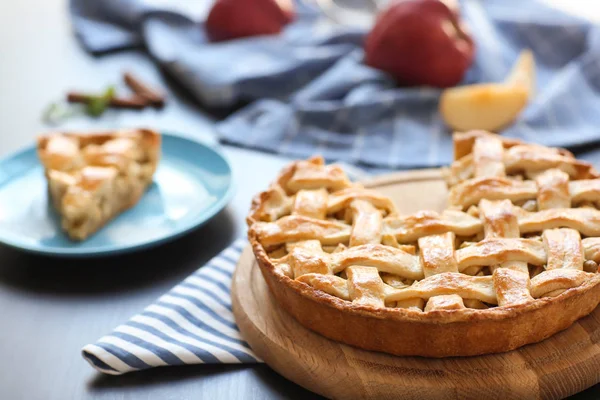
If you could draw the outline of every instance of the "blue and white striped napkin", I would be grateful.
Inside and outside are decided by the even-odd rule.
[[[133,371],[162,366],[209,363],[253,363],[262,362],[252,351],[249,346],[241,337],[235,322],[231,307],[230,286],[233,272],[242,251],[247,243],[246,239],[239,239],[189,277],[162,296],[154,303],[106,336],[102,337],[94,344],[86,345],[82,350],[82,355],[94,368],[103,373],[117,375]]]
[[[86,345],[82,350],[83,357],[97,370],[104,373],[114,375],[155,367],[174,365],[212,363],[261,363],[261,359],[253,353],[249,346],[243,339],[235,322],[231,307],[230,288],[234,270],[244,248],[248,243],[246,239],[239,239],[186,279],[126,323],[118,327],[110,334],[101,338],[94,344]],[[359,168],[340,162],[339,164],[353,181],[368,179],[372,175]]]

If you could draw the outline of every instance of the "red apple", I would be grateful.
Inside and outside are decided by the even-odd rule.
[[[216,0],[211,9],[206,20],[205,27],[208,37],[213,41],[219,41],[251,36],[275,34],[279,33],[283,27],[295,18],[295,12],[292,0]]]
[[[447,6],[453,2],[436,0],[395,0],[378,17],[375,25],[367,37],[365,45],[365,63],[390,74],[402,85],[423,85],[444,88],[458,84],[473,61],[475,45],[472,39],[459,19],[458,8]]]

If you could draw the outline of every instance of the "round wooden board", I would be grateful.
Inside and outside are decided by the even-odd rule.
[[[249,246],[241,256],[232,282],[232,297],[233,309],[240,331],[252,348],[266,363],[283,376],[306,388],[329,398],[342,399],[466,399],[560,399],[584,390],[600,381],[600,308],[562,332],[542,342],[526,346],[512,352],[474,357],[435,359],[416,357],[400,357],[362,350],[330,340],[303,327],[277,305],[270,293]],[[401,213],[409,213],[421,209],[441,209],[445,208],[446,190],[439,170],[425,170],[390,175],[367,182],[365,186],[374,187],[395,199]],[[400,331],[397,340],[403,340]]]

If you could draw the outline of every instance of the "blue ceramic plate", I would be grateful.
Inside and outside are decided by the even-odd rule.
[[[221,153],[206,145],[177,136],[163,134],[162,158],[154,178],[154,182],[137,205],[114,219],[94,235],[83,242],[73,242],[61,231],[59,217],[49,205],[43,169],[38,160],[35,147],[29,148],[0,161],[0,242],[13,247],[36,253],[65,256],[90,256],[123,253],[158,244],[181,235],[205,223],[226,205],[232,194],[232,173],[230,165]]]

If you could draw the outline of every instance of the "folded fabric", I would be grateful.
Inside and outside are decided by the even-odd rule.
[[[83,357],[98,371],[113,375],[160,366],[212,363],[253,363],[262,362],[252,351],[248,345],[241,337],[231,310],[230,287],[233,272],[240,255],[247,241],[240,238],[201,268],[126,323],[118,327],[110,334],[101,338],[94,344],[86,345],[82,350]]]
[[[362,43],[366,29],[350,28],[328,23],[310,0],[296,1],[299,18],[280,35],[249,38],[209,44],[203,32],[201,12],[210,2],[192,8],[188,0],[71,0],[71,10],[75,30],[85,47],[94,52],[143,45],[157,63],[204,103],[211,106],[230,106],[242,101],[252,101],[249,105],[228,117],[216,126],[221,140],[238,145],[298,157],[321,153],[328,159],[386,168],[431,167],[447,163],[451,157],[451,138],[437,111],[439,90],[426,88],[400,88],[385,74],[363,64]],[[565,14],[537,1],[462,0],[462,14],[470,26],[477,45],[476,59],[464,82],[500,81],[506,75],[520,50],[531,47],[538,63],[538,93],[513,126],[505,130],[506,135],[550,146],[579,147],[600,143],[600,73],[600,28],[584,20]]]

